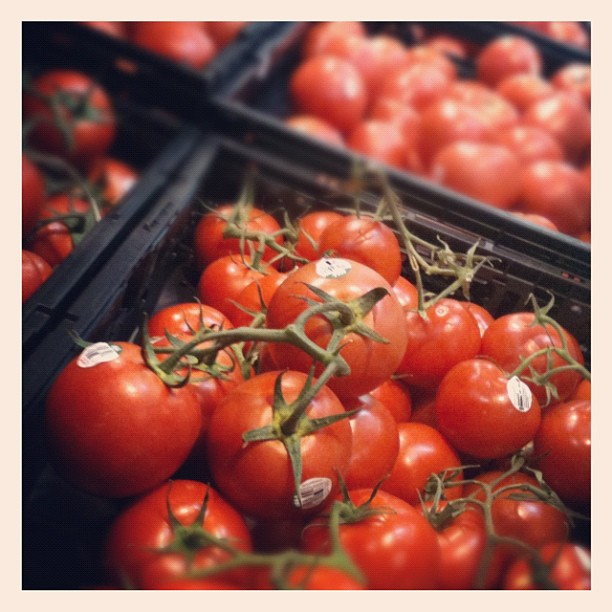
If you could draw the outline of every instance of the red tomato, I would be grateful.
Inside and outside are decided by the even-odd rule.
[[[437,587],[439,574],[440,552],[436,534],[425,518],[413,507],[392,495],[380,490],[370,505],[374,509],[384,508],[387,512],[374,514],[356,522],[342,523],[339,528],[340,545],[366,577],[368,589],[383,590],[433,589]],[[315,518],[303,532],[303,548],[310,553],[325,554],[330,552],[330,531],[327,523],[329,516]],[[352,503],[356,506],[366,503],[371,494],[371,489],[357,489],[349,492]]]
[[[22,153],[22,236],[25,237],[33,228],[38,218],[45,199],[45,184],[43,176],[38,168],[26,155]]]
[[[327,384],[341,398],[352,398],[369,392],[391,376],[399,364],[406,348],[406,340],[403,311],[389,284],[378,273],[364,265],[350,260],[328,258],[309,263],[292,273],[276,291],[269,305],[267,317],[267,328],[281,329],[292,323],[308,306],[303,297],[320,301],[307,287],[307,283],[346,303],[358,298],[375,288],[384,288],[390,293],[375,304],[372,310],[362,318],[362,322],[388,341],[387,343],[376,341],[352,331],[343,338],[340,353],[351,369],[350,375],[331,378]],[[270,351],[273,359],[279,368],[290,368],[308,373],[313,359],[298,347],[282,343],[270,343]],[[308,320],[305,327],[306,335],[319,346],[327,348],[334,328],[329,320],[320,314]],[[323,370],[320,363],[317,367],[317,375]]]
[[[395,283],[393,284],[392,289],[404,311],[407,312],[418,307],[418,288],[414,285],[403,276],[399,276]]]
[[[120,160],[109,157],[105,157],[95,162],[90,171],[87,178],[101,189],[103,199],[112,205],[117,204],[130,189],[135,185],[139,178],[139,174],[134,168]]]
[[[302,257],[311,261],[318,259],[324,254],[319,245],[322,234],[328,226],[341,219],[344,216],[338,212],[325,210],[327,211],[315,211],[305,214],[297,220],[298,238],[295,247],[296,253]]]
[[[439,473],[450,468],[460,468],[461,462],[455,451],[438,430],[424,424],[412,422],[398,423],[399,441],[399,450],[397,458],[389,477],[383,483],[381,488],[414,506],[419,505],[420,495],[424,496],[425,486],[430,475]],[[456,499],[462,496],[462,487],[449,487],[445,492],[446,499]],[[461,480],[463,476],[462,470],[458,470],[457,479]]]
[[[412,409],[412,402],[410,393],[407,387],[392,379],[389,379],[368,393],[382,403],[392,415],[398,423],[402,422],[406,422],[410,420]]]
[[[43,73],[31,82],[33,92],[25,91],[23,97],[23,112],[25,120],[37,122],[30,133],[31,143],[44,151],[65,158],[82,169],[89,167],[94,160],[105,155],[114,141],[116,133],[116,121],[112,103],[106,91],[87,75],[71,70],[54,70]],[[57,114],[61,117],[68,130],[67,135],[60,127],[56,120]],[[57,109],[53,111],[53,100]]]
[[[241,253],[241,238],[234,238],[224,237],[224,232],[228,225],[228,221],[234,221],[239,227],[248,231],[263,232],[268,235],[276,235],[275,242],[280,245],[283,241],[283,237],[277,234],[281,229],[279,224],[272,215],[254,206],[238,209],[238,217],[232,218],[236,211],[236,204],[223,204],[216,209],[205,214],[197,224],[194,237],[194,246],[198,265],[202,268],[223,256]],[[258,247],[257,241],[245,241],[242,246],[245,256],[251,256],[250,248],[256,251]],[[266,245],[262,257],[263,261],[270,261],[278,253]]]
[[[212,21],[203,23],[206,32],[209,34],[216,44],[218,50],[221,50],[234,41],[247,24],[249,22],[241,21]]]
[[[534,103],[526,109],[522,119],[525,124],[540,127],[550,132],[560,143],[567,159],[571,162],[578,162],[589,152],[591,140],[591,119],[589,110],[578,94],[563,91],[558,92]]]
[[[433,160],[431,168],[432,179],[447,187],[480,201],[498,208],[507,209],[514,205],[519,195],[521,187],[521,165],[515,154],[505,146],[480,142],[456,141],[440,149]]]
[[[538,552],[539,560],[549,567],[548,579],[561,590],[591,590],[591,557],[590,550],[584,546],[572,543],[552,542],[541,547]],[[505,574],[502,588],[508,590],[534,590],[545,587],[539,586],[534,575],[533,569],[528,559],[523,558],[515,561],[508,569]]]
[[[431,48],[446,55],[453,56],[457,58],[466,59],[469,57],[469,43],[459,38],[445,34],[437,34],[429,37],[424,43],[426,47]]]
[[[548,346],[562,347],[561,338],[551,325],[534,324],[535,314],[527,312],[518,312],[500,317],[489,326],[482,339],[481,354],[491,358],[509,374],[519,367],[521,360]],[[556,386],[559,396],[559,401],[563,401],[571,395],[582,376],[577,371],[566,371],[554,375],[550,381]],[[584,359],[576,340],[568,331],[562,330],[571,356],[580,363],[584,364]],[[534,370],[541,375],[548,370],[547,356],[541,356],[530,363]],[[542,386],[527,382],[532,391],[537,397],[539,404],[546,402],[546,394]],[[551,367],[559,367],[567,364],[566,360],[556,354],[551,357]],[[526,371],[524,375],[528,376],[530,372]]]
[[[157,312],[149,319],[148,328],[150,337],[164,336],[166,331],[173,335],[189,335],[201,328],[201,321],[207,328],[229,329],[233,327],[231,321],[221,312],[209,306],[195,302],[177,304],[163,308]]]
[[[225,501],[217,491],[200,482],[189,480],[176,480],[164,484],[138,499],[120,512],[107,534],[104,546],[104,568],[116,585],[123,585],[127,581],[134,589],[167,588],[161,584],[165,581],[184,581],[186,572],[191,568],[196,570],[208,568],[228,560],[232,555],[219,547],[206,543],[204,532],[216,538],[225,540],[238,550],[249,553],[252,548],[250,535],[246,523],[236,510]],[[213,576],[212,580],[234,583],[245,578],[241,573],[224,573]],[[203,503],[208,490],[208,500],[204,510]]]
[[[543,77],[539,75],[526,73],[518,73],[506,77],[498,82],[496,86],[496,91],[502,96],[510,102],[522,113],[533,103],[549,96],[555,92],[555,89],[551,83]]]
[[[488,120],[494,133],[517,124],[519,120],[519,113],[513,104],[493,90],[476,82],[464,81],[457,81],[449,88],[446,97],[467,103],[480,113],[484,118]]]
[[[514,35],[505,35],[497,38],[485,45],[476,58],[476,69],[478,80],[494,88],[503,79],[514,74],[539,74],[542,69],[542,58],[540,52],[534,43],[523,37]]]
[[[590,400],[574,400],[553,406],[549,409],[544,411],[541,424],[534,438],[534,455],[537,468],[541,470],[545,481],[560,497],[565,503],[573,507],[586,508],[590,507],[591,484],[591,405]]]
[[[41,257],[35,253],[26,250],[22,250],[22,304],[26,302],[34,293],[46,280],[51,274],[53,270],[49,264]]]
[[[357,125],[347,138],[347,146],[352,150],[394,167],[399,168],[405,166],[406,146],[402,133],[394,122],[371,119],[366,119]]]
[[[522,177],[521,193],[519,197],[519,203],[521,210],[533,214],[537,214],[549,218],[557,227],[561,231],[568,234],[577,235],[590,228],[591,212],[590,188],[582,173],[573,166],[565,162],[544,160],[532,163],[523,170]]]
[[[131,36],[131,41],[138,46],[195,69],[201,69],[208,65],[218,52],[218,48],[212,37],[199,22],[180,21],[168,22],[138,22],[133,25]]]
[[[558,227],[549,219],[541,215],[529,213],[525,213],[518,211],[511,211],[511,214],[516,217],[530,222],[553,231],[559,231]]]
[[[83,24],[112,36],[119,38],[125,38],[126,34],[126,29],[123,22],[113,21],[84,21]]]
[[[589,64],[574,63],[570,63],[557,70],[551,79],[552,84],[560,90],[578,93],[582,98],[589,109],[591,105],[591,68]]]
[[[233,388],[220,403],[211,418],[208,429],[207,446],[208,462],[217,487],[237,509],[249,516],[267,519],[301,516],[319,511],[338,488],[338,475],[347,472],[351,452],[351,429],[347,418],[301,438],[302,485],[315,478],[324,491],[304,500],[302,509],[294,504],[295,487],[291,462],[285,446],[278,440],[258,441],[244,445],[243,433],[268,425],[278,424],[278,417],[274,417],[272,409],[275,386],[278,376],[282,374],[282,393],[287,406],[296,400],[307,378],[306,374],[289,370],[284,373],[277,371],[258,375]],[[325,385],[308,406],[306,415],[313,419],[346,412],[344,407]]]
[[[270,574],[270,570],[260,571],[256,579],[254,588],[261,590],[272,590],[280,588],[287,589],[310,590],[364,590],[364,586],[354,578],[344,571],[336,568],[319,564],[312,566],[301,565],[291,568],[283,578],[281,585],[276,586]]]
[[[378,272],[390,285],[394,284],[400,276],[402,260],[399,242],[392,229],[384,222],[365,215],[359,216],[353,214],[345,216],[331,224],[322,232],[319,243],[319,250],[330,255],[344,258],[359,262]]]
[[[85,351],[68,363],[54,382],[46,399],[45,426],[50,455],[57,470],[70,484],[91,494],[106,497],[125,497],[138,494],[158,485],[174,473],[187,457],[197,437],[201,423],[201,409],[190,387],[171,389],[144,363],[140,346],[118,341],[119,352],[106,346],[95,359],[84,360]],[[95,363],[103,357],[113,357],[110,361]]]
[[[461,302],[464,308],[466,308],[475,319],[478,325],[481,337],[484,333],[490,324],[494,321],[494,317],[489,312],[486,308],[475,303],[471,302]]]
[[[521,125],[515,125],[505,129],[498,134],[498,143],[508,148],[517,158],[523,164],[528,164],[539,160],[562,161],[564,157],[563,151],[558,141],[546,130],[537,126]]]
[[[358,412],[349,419],[352,433],[352,450],[349,467],[344,477],[345,483],[348,489],[365,488],[373,488],[386,476],[390,473],[396,460],[399,449],[398,424],[388,409],[383,404],[370,394],[366,394],[354,400],[342,403],[348,411],[359,408]]]
[[[243,588],[236,584],[218,579],[212,578],[196,579],[182,578],[163,580],[158,580],[148,581],[143,589],[152,590],[240,590]]]
[[[588,34],[579,22],[575,21],[545,21],[540,23],[539,31],[545,35],[559,42],[572,45],[584,49],[590,48],[590,39]]]
[[[332,125],[320,118],[312,115],[300,114],[302,115],[293,115],[286,120],[286,124],[290,127],[298,131],[314,138],[325,142],[332,145],[340,146],[344,146],[344,140],[341,132]]]
[[[591,382],[587,379],[583,379],[578,385],[570,399],[581,400],[591,400]]]
[[[356,35],[365,37],[367,32],[363,23],[356,21],[339,21],[337,22],[323,22],[317,23],[310,27],[305,36],[302,46],[302,50],[304,57],[309,57],[319,54],[326,53],[329,45],[336,39],[344,39]]]
[[[516,379],[509,381],[505,372],[492,361],[476,358],[462,361],[453,367],[443,379],[438,388],[435,404],[436,423],[439,430],[458,451],[480,459],[501,458],[518,451],[533,438],[540,424],[541,414],[540,405],[536,397],[531,395],[525,385]]]
[[[457,71],[455,63],[438,50],[431,47],[425,44],[419,44],[409,48],[406,64],[410,66],[419,65],[423,66],[434,67],[442,71],[448,78],[450,82],[454,81],[457,75]]]
[[[428,388],[436,387],[448,371],[458,362],[475,357],[480,347],[480,334],[478,325],[475,319],[459,301],[446,298],[440,300],[426,310],[424,319],[416,310],[407,311],[405,315],[405,325],[408,337],[407,348],[400,364],[395,371],[406,384]]]
[[[323,54],[307,59],[297,67],[290,79],[290,93],[294,104],[299,112],[316,115],[329,123],[345,134],[349,133],[365,116],[367,101],[367,90],[363,78],[358,71],[350,62],[334,56]]]

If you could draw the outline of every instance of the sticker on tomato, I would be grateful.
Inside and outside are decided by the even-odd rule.
[[[293,502],[295,506],[306,510],[317,506],[325,500],[331,491],[332,485],[331,479],[324,477],[315,477],[307,480],[301,483],[299,491],[299,500],[297,494],[293,496]]]
[[[121,350],[119,346],[109,344],[105,342],[99,342],[90,345],[83,350],[77,360],[77,365],[82,368],[88,368],[93,367],[102,363],[109,362],[119,357]]]
[[[528,412],[531,408],[533,399],[530,388],[516,376],[514,376],[507,381],[507,394],[513,406],[520,412]]]
[[[349,273],[351,269],[351,265],[348,260],[337,258],[324,258],[317,261],[315,268],[317,275],[323,278],[340,278]]]

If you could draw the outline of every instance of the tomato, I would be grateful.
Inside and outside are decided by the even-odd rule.
[[[347,138],[347,146],[352,150],[394,167],[401,167],[405,166],[406,144],[401,133],[394,122],[371,119],[366,119],[357,125]]]
[[[518,159],[523,165],[542,160],[562,161],[564,157],[563,151],[557,140],[547,131],[536,126],[516,125],[505,129],[498,134],[498,143],[508,148]]]
[[[480,305],[472,302],[461,302],[464,308],[466,308],[475,319],[478,325],[481,337],[489,326],[494,320],[494,318],[487,309]]]
[[[375,509],[384,509],[388,511],[371,515],[359,521],[340,524],[339,530],[340,544],[352,560],[365,575],[368,589],[385,590],[432,589],[437,587],[439,572],[440,552],[436,534],[425,518],[413,507],[392,495],[380,490],[370,505]],[[327,524],[328,517],[317,517],[303,530],[303,549],[311,553],[324,554],[330,551],[330,533]],[[366,502],[371,494],[371,489],[358,489],[348,492],[352,502],[356,507]]]
[[[583,379],[578,385],[575,390],[570,399],[583,400],[591,400],[591,382],[587,379]]]
[[[307,378],[306,374],[289,370],[284,372],[274,371],[258,375],[233,388],[220,403],[210,419],[206,444],[208,461],[216,485],[225,497],[240,511],[249,516],[266,519],[285,518],[310,514],[319,510],[338,489],[338,475],[347,472],[351,452],[351,428],[346,418],[301,438],[302,484],[315,478],[324,488],[322,495],[305,498],[304,508],[294,506],[295,485],[291,462],[285,446],[278,440],[257,441],[244,445],[243,433],[268,425],[281,429],[273,417],[274,388],[278,377],[282,373],[282,394],[287,405],[296,400]],[[325,385],[310,403],[306,415],[312,419],[345,412],[344,407]]]
[[[536,548],[550,542],[557,542],[564,541],[568,534],[568,524],[564,514],[552,505],[540,500],[523,500],[511,499],[512,495],[527,494],[516,486],[498,494],[492,503],[491,510],[494,530],[498,535],[513,538]],[[529,485],[535,487],[539,485],[534,477],[521,472],[515,473],[500,480],[497,484],[493,485],[504,474],[500,471],[490,471],[475,475],[473,479],[493,486],[493,490],[497,491],[511,485]],[[477,484],[470,484],[465,487],[464,496],[471,496],[484,502],[485,496],[481,486]],[[517,547],[508,547],[507,549],[515,554],[524,552]],[[500,549],[506,549],[505,545],[501,545]]]
[[[248,22],[242,21],[210,21],[208,22],[203,22],[205,31],[209,34],[216,44],[217,49],[220,50],[232,43],[243,30]]]
[[[555,405],[544,411],[541,424],[534,438],[534,456],[537,468],[542,472],[544,479],[566,504],[575,507],[590,508],[591,481],[591,400],[575,400]]]
[[[568,234],[577,235],[590,228],[591,207],[590,188],[581,172],[573,166],[565,162],[542,160],[529,165],[523,170],[519,207],[525,212],[542,215],[550,219],[557,227],[561,231]]]
[[[398,423],[402,422],[406,422],[410,420],[412,409],[412,401],[410,393],[407,387],[393,379],[389,379],[368,393],[382,403],[392,415]]]
[[[221,312],[209,306],[195,302],[176,304],[163,308],[155,313],[149,320],[148,329],[150,337],[164,336],[166,331],[173,335],[189,335],[201,328],[201,321],[207,328],[229,329],[233,327],[231,321]]]
[[[498,82],[495,89],[502,96],[511,103],[522,113],[533,103],[549,96],[555,92],[555,89],[551,83],[543,77],[537,74],[521,73],[517,73],[504,78]]]
[[[23,111],[24,119],[36,123],[29,135],[32,144],[44,151],[65,158],[82,169],[89,167],[94,160],[105,155],[114,141],[116,134],[116,120],[112,102],[105,90],[87,75],[71,70],[51,70],[36,77],[31,84],[32,92],[25,91],[23,97]],[[66,127],[67,133],[61,130],[56,118],[59,114]]]
[[[298,219],[297,224],[298,234],[298,238],[295,244],[295,250],[298,255],[311,261],[318,259],[324,254],[319,245],[322,234],[328,226],[343,218],[343,214],[329,210],[322,211],[315,211],[307,213]]]
[[[22,153],[22,236],[26,236],[31,231],[39,217],[40,212],[45,200],[45,184],[43,176],[38,168],[26,155]]]
[[[432,388],[436,387],[448,371],[458,362],[474,357],[480,348],[480,334],[478,324],[472,315],[456,300],[445,298],[440,300],[425,311],[425,319],[416,311],[407,311],[405,315],[405,326],[408,335],[407,348],[400,364],[396,369],[396,373],[401,377],[402,382],[419,387]]]
[[[456,141],[440,149],[432,161],[431,176],[433,180],[470,197],[500,209],[509,209],[516,201],[520,192],[521,165],[515,154],[505,146],[480,142]]]
[[[591,557],[590,550],[584,546],[574,543],[552,542],[541,547],[538,552],[539,560],[549,567],[548,579],[561,590],[591,590]],[[510,590],[532,590],[543,588],[537,584],[529,559],[523,558],[515,561],[506,571],[503,582],[503,589]]]
[[[561,90],[578,93],[582,98],[589,109],[591,105],[591,68],[589,64],[574,63],[570,63],[557,70],[551,79],[552,84],[556,87]]]
[[[282,577],[282,586],[276,587],[269,570],[260,571],[256,579],[254,588],[261,590],[273,590],[278,588],[306,590],[364,590],[364,586],[357,580],[344,571],[333,567],[319,564],[314,566],[298,565],[287,572],[287,576]]]
[[[484,46],[476,58],[477,79],[494,88],[502,79],[514,74],[539,74],[542,69],[542,58],[539,50],[534,43],[523,37],[514,35],[507,35],[498,37]]]
[[[512,211],[512,215],[516,217],[530,222],[553,231],[559,231],[558,227],[549,219],[541,215],[530,213],[525,213],[518,211]]]
[[[125,497],[135,495],[158,485],[174,473],[187,457],[197,437],[201,423],[201,409],[190,387],[174,389],[168,387],[143,361],[141,348],[135,344],[118,342],[119,351],[107,348],[101,354],[113,358],[106,362],[84,361],[83,353],[69,362],[53,383],[46,400],[45,427],[50,454],[54,465],[65,480],[77,488],[95,495],[106,497]]]
[[[436,429],[424,424],[412,422],[398,423],[399,441],[399,450],[397,458],[389,477],[382,483],[382,489],[400,498],[414,506],[419,505],[420,495],[424,496],[425,486],[430,475],[439,473],[449,468],[460,468],[461,462],[455,451],[440,433]],[[462,487],[451,487],[446,490],[445,494],[447,499],[456,499],[461,497]],[[463,470],[458,470],[458,480],[462,478]]]
[[[416,286],[409,281],[403,276],[399,276],[395,283],[393,284],[392,289],[404,311],[407,312],[418,307],[418,290]]]
[[[84,21],[83,24],[89,27],[93,28],[111,36],[119,38],[126,38],[126,29],[123,22],[113,21]]]
[[[336,256],[359,262],[378,272],[390,285],[394,284],[400,276],[402,261],[400,246],[397,238],[392,229],[382,221],[363,214],[359,216],[352,214],[344,216],[330,225],[322,232],[319,244],[319,250],[331,256]]]
[[[428,37],[424,44],[426,47],[431,48],[446,55],[448,55],[463,59],[468,59],[470,52],[468,43],[460,38],[445,34],[438,34]]]
[[[535,396],[531,397],[525,385],[515,380],[518,392],[514,391],[514,382],[510,383],[506,374],[498,365],[485,359],[477,358],[463,361],[454,366],[443,379],[438,388],[435,404],[436,423],[439,430],[458,451],[480,459],[501,458],[518,451],[533,438],[540,424],[541,414],[540,404]]]
[[[137,22],[132,26],[131,41],[138,46],[195,69],[201,69],[208,65],[218,52],[218,48],[212,37],[199,22],[180,21],[168,22],[158,21],[160,22]]]
[[[370,394],[366,394],[354,400],[342,403],[347,410],[360,410],[349,419],[352,433],[352,451],[349,466],[344,478],[346,486],[350,489],[363,488],[373,488],[386,476],[390,473],[396,460],[399,449],[398,424],[388,409],[378,400]]]
[[[242,247],[244,256],[251,256],[251,246],[255,252],[259,246],[256,241],[250,241],[246,240],[242,246],[240,238],[223,237],[229,221],[235,222],[239,227],[248,231],[263,232],[268,235],[275,235],[275,242],[280,245],[283,241],[283,236],[276,233],[281,229],[279,224],[272,215],[254,206],[243,208],[238,208],[233,204],[223,204],[216,209],[205,214],[197,224],[194,237],[194,247],[198,265],[202,268],[223,256],[234,254],[241,254]],[[262,257],[263,261],[269,261],[277,255],[276,251],[266,245]]]
[[[26,302],[34,293],[46,280],[51,274],[53,270],[49,264],[41,257],[35,253],[26,250],[22,250],[22,304]]]
[[[148,581],[145,588],[149,590],[239,590],[241,587],[230,582],[213,578],[200,579],[180,578],[164,580],[158,580]]]
[[[336,146],[344,146],[344,140],[341,132],[332,125],[320,118],[313,115],[301,114],[299,115],[294,115],[286,119],[285,123],[291,128],[314,138]]]
[[[457,75],[457,70],[455,63],[438,50],[431,47],[425,44],[418,44],[409,48],[406,64],[409,66],[419,65],[423,66],[434,67],[440,70],[446,75],[450,82],[454,81]]]
[[[101,189],[103,199],[111,205],[117,204],[130,190],[137,183],[140,174],[131,166],[120,160],[110,157],[106,157],[98,160],[91,168],[88,177],[89,180]]]
[[[591,119],[589,110],[579,95],[565,91],[558,92],[531,104],[526,110],[521,120],[527,125],[537,126],[547,130],[558,140],[562,147],[567,160],[571,162],[578,162],[589,152],[591,140]]]
[[[302,50],[304,57],[309,57],[319,54],[326,53],[329,45],[336,39],[344,39],[355,35],[365,37],[367,32],[363,23],[356,21],[338,21],[336,22],[323,22],[317,23],[310,27],[305,36],[302,45]]]
[[[367,100],[367,89],[362,76],[350,62],[334,56],[322,54],[303,61],[292,74],[289,85],[292,101],[299,112],[312,114],[323,119],[345,134],[353,130],[365,115]]]
[[[540,32],[545,35],[559,42],[575,46],[584,49],[589,49],[590,45],[590,39],[588,34],[579,22],[573,21],[545,21],[540,23]]]
[[[162,588],[160,582],[184,580],[187,570],[209,568],[231,558],[230,554],[219,547],[208,543],[203,535],[204,531],[214,537],[228,542],[238,550],[249,553],[252,549],[251,538],[245,521],[233,507],[227,503],[217,491],[200,482],[189,480],[175,480],[161,485],[138,499],[122,510],[109,529],[104,543],[103,564],[108,575],[117,585],[127,584],[139,589]],[[234,582],[244,580],[243,574],[223,572],[208,579]],[[206,494],[208,498],[204,509],[203,505]]]
[[[356,397],[372,390],[388,378],[395,371],[405,351],[406,341],[403,311],[389,284],[378,273],[364,265],[354,261],[330,258],[318,260],[305,265],[291,274],[275,293],[268,307],[267,326],[272,329],[282,329],[295,320],[308,306],[303,297],[320,301],[305,285],[311,285],[346,303],[359,298],[374,288],[383,288],[390,293],[377,302],[370,312],[361,321],[389,342],[380,342],[351,331],[342,340],[343,347],[339,354],[344,358],[351,370],[350,375],[331,378],[327,384],[341,399]],[[289,368],[308,372],[312,364],[312,357],[295,346],[282,343],[270,343],[270,351],[273,359],[279,368]],[[333,330],[332,324],[322,314],[309,318],[305,326],[306,335],[314,342],[324,348],[328,346]],[[317,364],[317,376],[322,370],[322,365]]]
[[[434,103],[424,110],[421,116],[420,131],[419,137],[421,158],[427,170],[430,166],[432,161],[438,151],[448,144],[458,140],[469,141],[480,141],[489,142],[493,140],[494,134],[490,122],[477,109],[465,102],[447,98]]]
[[[435,411],[435,390],[426,390],[426,393],[415,394],[413,409],[410,422],[421,423],[437,429],[437,425]],[[422,390],[417,390],[417,392]]]

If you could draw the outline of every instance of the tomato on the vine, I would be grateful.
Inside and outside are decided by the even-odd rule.
[[[35,253],[26,250],[22,250],[22,304],[26,302],[41,285],[45,282],[52,272],[51,266],[41,257]]]
[[[340,220],[344,216],[340,213],[332,210],[317,210],[306,213],[297,220],[298,237],[295,246],[296,254],[310,261],[317,260],[322,256],[324,252],[320,247],[321,236],[328,226]]]
[[[390,378],[368,393],[382,403],[390,412],[397,422],[406,422],[410,420],[412,409],[412,401],[410,393],[407,387],[394,379]]]
[[[97,187],[101,190],[102,197],[104,201],[111,205],[117,204],[137,182],[140,174],[130,165],[120,160],[113,157],[104,157],[96,161],[92,166],[88,175],[88,179]]]

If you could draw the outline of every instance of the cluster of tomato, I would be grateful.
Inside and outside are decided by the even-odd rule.
[[[22,157],[22,302],[26,301],[50,275],[54,269],[68,257],[80,240],[136,182],[138,174],[134,167],[108,154],[117,134],[117,120],[111,99],[107,91],[89,76],[73,70],[56,69],[46,71],[26,81],[23,97],[24,146]]]
[[[423,35],[421,42],[410,47],[391,34],[368,34],[362,22],[324,22],[313,26],[304,37],[302,59],[291,76],[289,86],[295,114],[285,119],[288,125],[335,145],[343,146],[435,182],[553,230],[590,242],[590,64],[569,63],[547,78],[543,75],[544,61],[537,45],[518,35],[501,36],[477,50],[470,43],[447,35]],[[473,62],[474,78],[459,78],[457,64],[451,57]]]
[[[365,589],[590,588],[590,548],[572,538],[572,521],[584,519],[590,508],[590,380],[577,340],[548,316],[546,307],[496,318],[473,303],[423,293],[419,256],[403,223],[396,234],[379,216],[314,210],[285,225],[250,202],[242,201],[206,213],[197,225],[194,242],[200,274],[196,301],[164,307],[143,324],[143,347],[126,341],[88,345],[59,375],[48,394],[45,417],[49,455],[59,474],[71,485],[94,495],[126,501],[107,534],[103,554],[104,584],[111,588],[162,589]],[[446,255],[436,265],[460,261],[455,288],[484,261],[471,252],[463,259]],[[402,243],[416,276],[414,284],[402,275]]]
[[[170,59],[180,64],[197,69],[204,69],[217,55],[221,51],[237,37],[248,22],[193,22],[185,21],[163,22],[152,21],[148,22],[133,22],[99,21],[97,22],[82,22],[86,25],[104,32],[109,35],[124,39],[138,46]]]

